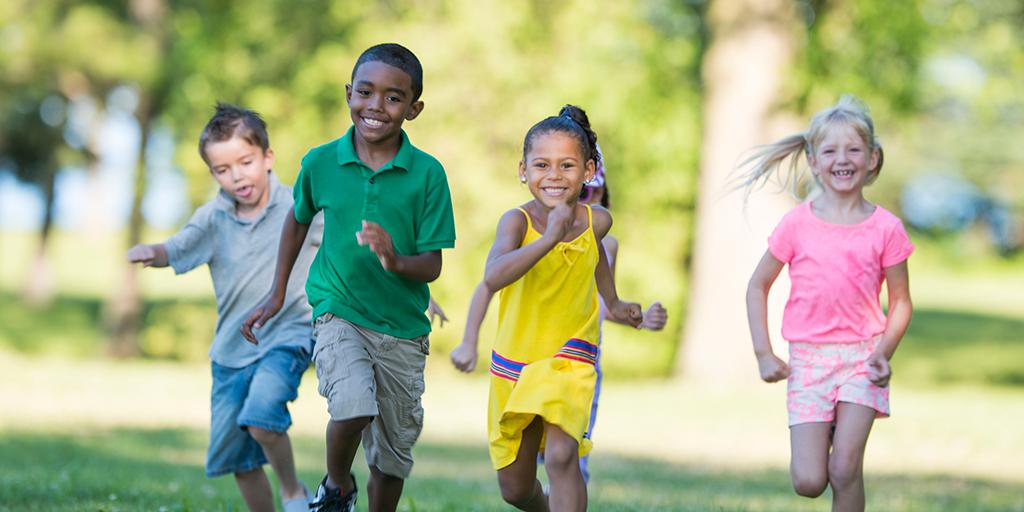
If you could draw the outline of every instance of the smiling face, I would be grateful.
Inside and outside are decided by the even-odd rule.
[[[371,61],[361,64],[356,70],[351,84],[346,85],[346,97],[357,136],[367,143],[374,145],[393,142],[399,135],[403,121],[415,119],[423,108],[423,101],[413,101],[412,78],[401,69],[379,61]]]
[[[241,137],[234,136],[226,140],[217,142],[209,142],[204,149],[211,173],[223,190],[236,200],[238,215],[243,217],[259,212],[269,200],[269,180],[268,173],[274,163],[274,155],[271,149],[264,151],[258,146],[253,145]]]
[[[824,130],[819,140],[815,142],[812,153],[808,157],[812,172],[820,184],[829,192],[841,194],[859,193],[875,174],[879,156],[879,152],[865,141],[865,137],[848,123],[831,125]]]
[[[579,142],[573,135],[559,131],[553,131],[538,134],[532,142],[528,153],[520,164],[520,179],[525,181],[536,200],[548,209],[560,203],[575,204],[578,199],[584,182],[592,178],[594,174],[594,162],[585,158]]]

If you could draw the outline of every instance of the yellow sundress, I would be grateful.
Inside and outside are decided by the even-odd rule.
[[[559,427],[579,442],[579,456],[587,455],[592,445],[587,430],[596,378],[595,368],[599,330],[599,308],[595,274],[600,247],[593,229],[593,214],[588,204],[588,228],[572,242],[561,242],[545,255],[522,277],[500,291],[498,329],[492,353],[488,424],[489,449],[494,469],[501,469],[515,461],[521,444],[523,430],[538,416]],[[521,245],[525,246],[543,236],[534,228],[526,210],[519,208],[526,218],[528,226]]]

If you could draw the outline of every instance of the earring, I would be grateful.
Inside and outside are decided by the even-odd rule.
[[[527,179],[524,177],[520,177],[520,180],[521,184],[525,184],[527,183]]]

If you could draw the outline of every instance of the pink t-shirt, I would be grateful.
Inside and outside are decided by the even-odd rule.
[[[872,338],[885,330],[886,321],[879,299],[885,268],[904,262],[914,250],[900,219],[879,205],[867,220],[853,225],[831,224],[816,217],[811,210],[810,202],[805,202],[788,212],[768,239],[769,250],[778,260],[789,265],[791,292],[784,311],[782,331],[783,338],[790,341],[830,343],[854,342]]]

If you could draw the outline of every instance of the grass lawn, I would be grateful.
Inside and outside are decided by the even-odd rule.
[[[115,362],[99,359],[41,358],[0,351],[0,402],[9,413],[0,418],[0,510],[242,510],[242,504],[230,476],[209,480],[202,476],[208,417],[208,368],[204,365],[145,361]],[[786,467],[788,448],[782,386],[712,393],[674,381],[609,382],[595,434],[591,510],[746,510],[751,511],[828,510],[828,499],[806,500],[791,494]],[[894,418],[877,423],[866,457],[870,510],[1024,510],[1024,440],[1019,434],[1024,423],[1024,392],[1015,389],[956,387],[944,390],[900,389],[896,383]],[[485,379],[458,375],[435,359],[429,369],[426,401],[427,420],[401,511],[504,510],[487,456],[484,429]],[[296,456],[301,478],[311,486],[322,476],[324,411],[311,371],[305,378],[293,411]],[[366,471],[360,455],[355,468],[360,482],[366,483]]]
[[[0,236],[0,510],[245,510],[231,477],[203,478],[209,404],[209,366],[203,361],[214,319],[208,276],[198,271],[179,278],[164,270],[141,273],[145,299],[143,345],[150,359],[116,362],[103,357],[102,304],[117,268],[108,243],[80,244],[58,236],[55,253],[59,294],[51,308],[42,311],[23,304],[18,296],[25,260],[26,237]],[[1024,511],[1024,297],[1023,260],[951,267],[924,246],[911,265],[916,316],[894,361],[893,418],[876,422],[865,457],[869,511]],[[800,499],[791,492],[787,467],[789,454],[784,385],[725,390],[700,388],[675,380],[627,380],[607,379],[594,440],[590,510],[669,510],[826,511],[830,501]],[[425,427],[400,510],[409,511],[504,510],[485,449],[486,378],[455,374],[440,348],[428,360]],[[292,408],[296,457],[301,479],[313,486],[323,474],[325,408],[310,371]],[[360,454],[355,464],[358,481],[365,486],[366,470]],[[443,336],[456,336],[460,325],[446,327]],[[77,261],[97,262],[85,272]]]

